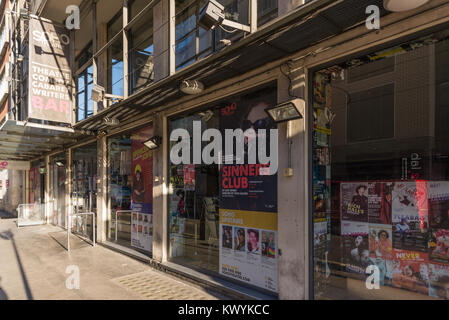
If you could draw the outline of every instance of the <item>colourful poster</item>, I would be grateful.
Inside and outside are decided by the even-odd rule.
[[[342,235],[342,250],[343,262],[347,271],[365,275],[366,268],[371,264],[370,260],[368,234],[369,230],[368,223],[362,222],[342,221],[341,231]]]
[[[152,152],[143,143],[153,135],[153,127],[149,126],[133,132],[131,136],[131,147],[132,157],[131,161],[132,187],[132,204],[133,216],[131,234],[131,245],[147,251],[152,251],[152,240],[153,234],[152,219],[153,185],[152,178],[153,180],[152,168],[153,164],[152,157]]]
[[[428,232],[427,228],[428,224],[427,208],[427,202],[424,198],[425,194],[423,185],[416,182],[396,182],[392,192],[392,215],[393,237],[393,247],[397,249],[402,249],[406,250],[428,252]]]
[[[342,220],[357,221],[367,222],[377,224],[387,224],[391,225],[392,217],[392,198],[391,194],[394,184],[395,183],[383,182],[346,182],[340,184],[341,210],[341,214]]]
[[[195,165],[193,164],[187,164],[189,165],[184,165],[184,189],[187,191],[194,191],[195,189]]]
[[[392,260],[392,229],[391,225],[375,224],[369,224],[369,242],[370,256],[374,258],[380,258],[384,260]]]
[[[429,264],[429,276],[430,280],[429,293],[430,296],[442,299],[449,300],[449,265],[440,264],[434,263],[436,264]]]
[[[405,289],[423,294],[428,296],[429,290],[429,272],[428,257],[427,253],[413,251],[393,249],[393,286],[399,288]]]
[[[341,212],[342,220],[368,222],[368,209],[369,205],[368,194],[368,182],[352,182],[350,183],[341,183],[340,187],[341,203]]]
[[[234,210],[220,209],[220,227],[219,231],[220,245],[220,273],[229,277],[275,292],[278,290],[277,277],[277,263],[278,259],[277,248],[277,214],[266,212],[257,212]]]
[[[221,156],[224,163],[232,159],[232,163],[220,164],[220,199],[219,222],[219,271],[222,275],[254,285],[274,292],[278,292],[277,273],[278,256],[277,245],[277,172],[270,172],[269,165],[262,165],[259,160],[259,144],[263,139],[267,148],[267,156],[270,154],[270,144],[278,141],[271,141],[270,131],[278,128],[265,111],[267,107],[275,105],[277,101],[275,90],[268,90],[260,94],[250,94],[239,97],[220,108],[220,127],[223,137],[230,133],[225,131],[239,129],[246,133],[250,129],[254,130],[252,134],[248,134],[243,141],[243,152],[239,153],[236,146],[230,155],[226,153]],[[250,161],[253,155],[257,155],[255,161]]]
[[[153,224],[153,214],[147,214],[139,212],[132,212],[132,218],[131,223],[132,221],[131,232],[131,242],[132,246],[148,251],[152,251]]]
[[[429,257],[432,262],[438,262],[442,263],[449,264],[449,230],[445,229],[435,229],[430,232],[429,251]]]
[[[429,222],[430,228],[435,229],[444,229],[449,230],[449,181],[433,181],[429,183]]]
[[[392,191],[394,187],[394,182],[372,182],[368,184],[368,223],[391,225],[392,221]]]
[[[233,148],[232,154],[222,154],[223,161],[232,160],[232,164],[224,164],[220,166],[220,204],[221,208],[252,211],[277,212],[277,172],[269,172],[268,166],[260,164],[258,151],[261,141],[265,142],[267,155],[269,154],[271,141],[270,130],[278,128],[265,111],[268,107],[276,104],[276,92],[269,92],[265,95],[246,99],[243,96],[229,104],[233,107],[226,106],[221,108],[220,127],[223,136],[229,135],[226,130],[241,129],[243,133],[253,128],[255,134],[250,134],[244,138],[243,153],[238,152],[237,147]],[[256,159],[255,163],[249,163],[253,155]]]

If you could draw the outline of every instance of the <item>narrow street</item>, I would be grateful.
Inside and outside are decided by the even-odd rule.
[[[71,238],[71,250],[69,254],[64,247],[66,243],[66,232],[60,228],[48,225],[22,228],[18,229],[15,220],[0,212],[0,300],[45,300],[78,300],[123,299],[142,300],[208,300],[223,299],[220,295],[208,292],[155,270],[141,262],[110,250],[98,245],[94,247],[75,236]],[[73,273],[68,266],[78,266],[80,276],[79,289],[68,289],[65,282]]]

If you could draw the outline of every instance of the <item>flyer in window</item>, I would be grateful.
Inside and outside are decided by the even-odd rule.
[[[429,266],[429,276],[430,280],[429,293],[430,296],[442,299],[449,300],[449,266],[447,265],[435,263],[431,263]]]
[[[255,212],[235,210],[220,209],[220,224],[219,232],[220,254],[219,262],[220,266],[220,273],[231,278],[242,281],[275,292],[278,290],[277,276],[277,263],[278,259],[277,248],[277,214],[266,212]]]
[[[132,202],[133,218],[135,213],[136,220],[133,224],[131,230],[131,245],[147,251],[152,251],[152,215],[153,211],[152,205],[153,195],[152,152],[142,143],[153,135],[153,128],[150,126],[134,131],[131,136],[131,145],[132,159],[131,163],[132,185]]]
[[[405,289],[423,294],[428,295],[429,291],[429,273],[428,256],[426,253],[413,251],[393,249],[393,286],[399,288]]]
[[[223,159],[232,159],[231,163],[225,163],[220,166],[220,199],[219,222],[219,271],[222,275],[254,285],[274,292],[278,292],[278,284],[277,263],[278,259],[277,246],[277,166],[275,172],[271,166],[272,162],[261,164],[258,148],[262,140],[268,148],[266,156],[277,156],[270,149],[272,139],[270,132],[278,127],[264,110],[277,103],[275,90],[271,90],[259,95],[250,95],[241,97],[221,108],[220,129],[225,137],[227,129],[239,129],[243,132],[250,132],[243,140],[243,152],[237,152],[237,148],[233,149],[233,154],[223,154]],[[254,163],[249,161],[253,154],[258,156]]]
[[[393,247],[397,249],[426,252],[428,251],[428,213],[425,207],[427,203],[424,199],[420,199],[420,195],[417,186],[422,189],[418,183],[414,182],[396,182],[392,194],[392,215],[393,237]]]

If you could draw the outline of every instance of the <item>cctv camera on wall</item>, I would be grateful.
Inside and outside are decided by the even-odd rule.
[[[250,26],[235,22],[231,20],[225,19],[225,13],[224,11],[225,7],[216,0],[209,0],[203,8],[200,13],[199,21],[199,25],[206,30],[214,29],[216,25],[227,26],[239,30],[245,31],[246,32],[250,32]]]
[[[207,30],[213,29],[216,25],[225,19],[224,6],[218,2],[214,0],[209,0],[202,10],[200,14],[199,21],[199,25],[203,28]]]

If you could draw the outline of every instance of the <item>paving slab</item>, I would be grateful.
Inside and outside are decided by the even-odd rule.
[[[225,299],[225,297],[175,278],[170,275],[154,269],[147,264],[101,246],[93,246],[75,236],[71,236],[71,252],[66,251],[67,239],[66,231],[51,225],[32,226],[23,228],[17,228],[16,219],[7,219],[4,215],[0,215],[0,299],[21,300],[27,299],[40,300],[85,300],[112,299],[117,300],[174,299],[178,300],[197,299]],[[76,266],[79,271],[80,289],[68,289],[66,283],[71,274],[66,272],[68,266]]]

